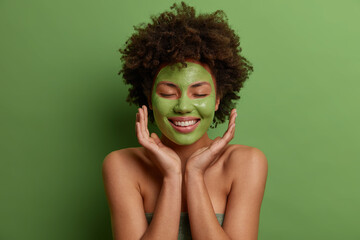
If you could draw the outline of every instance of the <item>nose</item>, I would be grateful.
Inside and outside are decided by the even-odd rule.
[[[188,113],[192,112],[194,109],[194,107],[192,103],[191,99],[190,99],[186,96],[181,96],[177,101],[177,103],[174,108],[174,111],[177,113],[182,113],[180,114]]]

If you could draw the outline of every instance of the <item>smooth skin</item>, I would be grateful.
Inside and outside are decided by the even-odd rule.
[[[103,175],[105,188],[110,207],[114,239],[177,239],[180,216],[180,212],[188,212],[193,239],[240,239],[253,240],[257,239],[261,203],[263,198],[267,173],[267,161],[265,155],[258,149],[243,145],[233,145],[229,144],[235,133],[235,123],[236,113],[235,108],[231,113],[228,128],[224,135],[212,141],[205,132],[195,143],[187,145],[179,145],[170,140],[163,134],[160,139],[154,132],[150,135],[147,126],[147,110],[144,105],[138,112],[136,120],[136,132],[139,142],[144,147],[123,149],[114,151],[107,155],[103,163]],[[215,213],[226,213],[222,228],[217,220]],[[153,213],[153,218],[149,226],[146,220],[145,213]]]

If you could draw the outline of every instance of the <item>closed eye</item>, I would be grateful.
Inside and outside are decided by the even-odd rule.
[[[167,94],[161,93],[159,94],[163,97],[169,97],[177,95],[175,94]]]
[[[207,96],[207,94],[194,94],[195,97],[203,97]]]

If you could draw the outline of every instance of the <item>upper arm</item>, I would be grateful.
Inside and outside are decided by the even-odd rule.
[[[110,153],[106,156],[103,162],[102,172],[105,190],[109,205],[111,216],[112,229],[113,233],[113,237],[115,240],[126,239],[140,239],[146,230],[148,224],[145,217],[142,198],[134,173],[136,173],[136,165],[133,160],[131,155],[124,150],[118,150]]]
[[[257,240],[260,213],[260,209],[264,193],[267,175],[267,160],[263,152],[255,148],[251,148],[245,152],[235,151],[231,156],[232,165],[234,170],[234,176],[230,192],[227,200],[226,213],[223,225],[224,231],[228,234],[231,239]]]

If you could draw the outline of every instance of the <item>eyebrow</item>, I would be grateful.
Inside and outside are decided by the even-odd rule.
[[[203,85],[211,85],[207,82],[199,82],[201,83],[197,83],[195,84],[190,86],[191,88],[195,88]]]
[[[174,84],[169,82],[160,82],[158,85],[158,86],[164,84],[162,85],[166,85],[170,87],[174,87],[177,88],[177,85]]]

